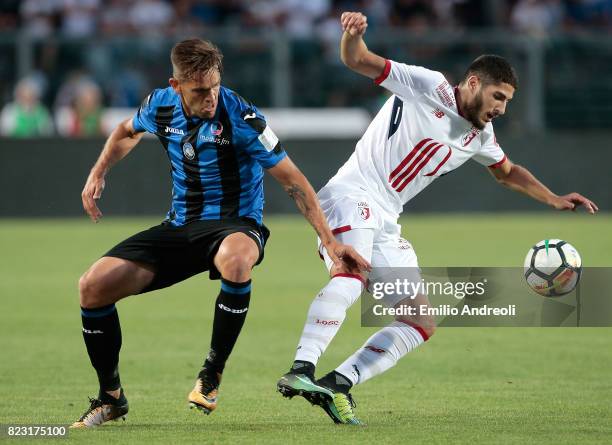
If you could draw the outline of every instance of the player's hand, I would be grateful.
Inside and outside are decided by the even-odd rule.
[[[553,201],[551,205],[558,210],[571,210],[575,211],[579,206],[584,206],[587,211],[591,214],[595,214],[599,210],[596,204],[590,200],[583,196],[579,194],[574,192],[566,195],[561,196],[557,196]]]
[[[352,37],[364,35],[367,27],[367,18],[364,14],[357,12],[344,12],[341,16],[341,24],[343,32],[348,32]]]
[[[104,178],[96,175],[90,174],[83,189],[81,196],[84,209],[93,222],[97,222],[102,217],[102,213],[98,207],[96,201],[100,199],[105,186],[105,182]]]
[[[352,246],[346,245],[334,241],[325,246],[328,255],[334,263],[336,267],[346,269],[351,273],[359,273],[369,271],[371,270],[371,266],[369,262],[364,259]]]

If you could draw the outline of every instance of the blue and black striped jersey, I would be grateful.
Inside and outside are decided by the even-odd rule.
[[[267,125],[264,117],[255,106],[247,102],[233,91],[221,86],[215,118],[209,119],[189,118],[184,114],[180,98],[171,87],[155,90],[146,98],[133,119],[134,129],[138,132],[146,131],[157,135],[170,159],[173,184],[172,207],[166,218],[172,225],[180,226],[196,220],[219,220],[229,218],[246,217],[251,218],[261,225],[264,201],[263,180],[263,168],[270,168],[278,164],[286,155],[278,139]]]

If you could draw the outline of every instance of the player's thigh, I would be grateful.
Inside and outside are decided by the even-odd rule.
[[[374,241],[371,263],[372,267],[369,277],[370,289],[387,289],[381,302],[388,307],[394,307],[401,301],[416,294],[421,281],[421,276],[416,254],[410,243],[398,235],[383,234]]]
[[[399,236],[393,236],[384,236],[379,242],[375,242],[371,263],[373,267],[370,277],[371,286],[381,283],[399,283],[399,286],[391,286],[395,290],[386,294],[381,301],[388,307],[401,308],[404,310],[397,311],[403,315],[396,316],[397,320],[422,329],[429,338],[433,334],[436,327],[435,318],[428,313],[431,305],[422,285],[423,282],[417,256],[410,242]],[[407,309],[412,306],[412,310]]]
[[[340,233],[335,235],[336,238],[340,243],[351,246],[367,261],[370,262],[372,255],[373,245],[373,241],[375,234],[375,230],[367,228],[359,228]],[[319,251],[331,276],[341,273],[350,273],[342,266],[336,266],[331,259],[323,246],[319,246]]]
[[[139,262],[113,257],[106,256],[101,258],[92,265],[79,280],[79,289],[81,306],[87,308],[95,308],[114,303],[122,298],[139,293],[152,282],[155,272],[152,266]]]
[[[248,274],[250,278],[250,271],[255,265],[260,255],[259,247],[253,239],[244,233],[240,232],[236,232],[225,237],[221,243],[214,257],[214,264],[224,278],[234,281],[230,276],[243,275]]]
[[[369,278],[371,283],[380,282],[391,282],[397,279],[406,280],[420,280],[420,272],[417,255],[412,246],[409,242],[397,234],[389,234],[383,232],[374,239],[371,260],[372,270]],[[392,306],[403,298],[399,298],[398,300],[393,302]]]

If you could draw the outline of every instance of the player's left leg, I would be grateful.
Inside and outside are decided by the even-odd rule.
[[[435,333],[435,321],[432,316],[423,315],[407,316],[397,316],[395,321],[375,333],[351,356],[333,371],[318,381],[318,382],[337,391],[348,393],[352,386],[363,383],[395,366],[400,359],[429,339]],[[414,299],[408,298],[399,303],[394,307],[409,306],[414,306],[418,308],[422,306],[429,306],[429,302],[426,296],[418,294]]]
[[[196,381],[195,386],[188,397],[191,407],[195,407],[208,414],[216,408],[217,402],[218,390],[225,364],[237,340],[247,315],[250,300],[251,286],[251,270],[257,262],[261,254],[259,246],[252,238],[241,232],[237,232],[229,235],[223,239],[214,258],[214,264],[221,276],[221,289],[216,301],[210,350]]]

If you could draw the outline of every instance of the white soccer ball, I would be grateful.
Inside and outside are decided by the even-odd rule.
[[[580,255],[572,245],[562,240],[556,239],[548,239],[539,242],[528,251],[524,263],[524,276],[529,286],[540,295],[548,297],[555,297],[564,295],[573,291],[580,279],[582,264]]]

